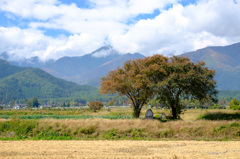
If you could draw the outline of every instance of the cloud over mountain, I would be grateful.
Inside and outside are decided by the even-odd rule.
[[[140,52],[146,55],[151,55],[156,53],[160,53],[165,55],[178,54],[185,52],[202,48],[211,45],[225,45],[240,41],[240,0],[160,0],[100,0],[81,0],[83,1],[71,0],[67,1],[63,0],[0,0],[0,7],[0,38],[1,42],[0,46],[1,52],[6,52],[16,59],[27,58],[37,56],[42,60],[54,58],[55,59],[64,56],[80,56],[91,52],[104,45],[110,45],[116,50],[122,52]]]

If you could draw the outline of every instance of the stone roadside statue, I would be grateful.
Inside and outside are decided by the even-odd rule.
[[[145,115],[145,119],[153,119],[153,113],[151,109],[148,109]]]

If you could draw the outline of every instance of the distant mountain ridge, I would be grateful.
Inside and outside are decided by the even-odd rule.
[[[121,67],[125,61],[129,59],[134,60],[138,58],[144,58],[144,56],[139,53],[129,54],[121,54],[116,51],[110,46],[104,46],[89,54],[83,56],[69,57],[63,57],[55,61],[49,61],[44,64],[40,63],[38,58],[34,58],[26,60],[26,62],[17,63],[11,62],[9,63],[19,66],[29,66],[36,67],[40,68],[54,76],[66,80],[75,82],[79,84],[84,84],[93,86],[98,87],[100,79],[104,76],[110,71],[115,69],[119,66]],[[215,79],[218,83],[217,85],[219,90],[240,90],[240,43],[236,43],[228,46],[214,46],[208,47],[191,52],[185,53],[179,56],[189,57],[193,62],[201,61],[205,61],[207,66],[212,69],[216,69],[216,74]],[[6,53],[1,55],[7,57]]]
[[[75,82],[79,84],[84,84],[93,86],[98,87],[100,79],[104,76],[110,71],[115,69],[119,66],[122,66],[125,61],[129,59],[133,60],[139,58],[144,58],[144,56],[138,53],[132,54],[121,54],[116,51],[110,46],[104,46],[93,52],[89,54],[83,55],[85,56],[69,57],[63,57],[50,64],[45,65],[42,69],[51,74],[59,78],[65,79],[66,80]]]
[[[138,53],[132,54],[128,53],[112,60],[108,61],[97,67],[86,72],[82,74],[80,78],[82,82],[82,84],[87,84],[93,86],[98,86],[101,79],[101,77],[105,76],[108,72],[115,69],[119,66],[121,67],[125,61],[130,60],[128,59],[134,60],[140,58],[144,58],[144,56]]]
[[[117,58],[121,55],[119,54],[118,54],[113,50],[109,47],[103,47],[89,54],[83,56],[69,57],[63,57],[50,64],[45,65],[42,69],[57,77],[73,81],[81,84],[81,80],[77,80],[76,77],[79,77],[90,70],[94,69],[104,63]],[[103,52],[104,51],[112,51],[112,53],[107,56],[96,57],[96,56],[99,52]]]
[[[230,69],[231,70],[235,68],[238,69],[240,65],[239,58],[240,60],[240,43],[236,43],[228,46],[214,46],[201,49],[198,50],[193,52],[189,52],[182,55],[187,56],[193,61],[196,62],[199,60],[205,61],[208,65],[210,67],[226,69]]]
[[[21,72],[22,71],[26,69],[26,68],[19,67],[8,64],[10,63],[2,59],[0,59],[0,79],[3,78],[4,78],[15,73]]]
[[[181,56],[188,57],[194,62],[200,61],[204,61],[209,68],[214,69],[216,70],[216,74],[215,79],[218,83],[218,89],[223,90],[240,90],[240,43],[236,43],[228,46],[214,46],[201,49],[200,49],[196,51],[186,53],[181,55]]]
[[[115,69],[119,66],[122,66],[125,61],[129,59],[134,60],[138,58],[144,58],[144,56],[138,53],[130,54],[131,53],[125,54],[121,54],[115,50],[110,46],[104,46],[89,54],[81,56],[69,57],[65,56],[55,61],[51,60],[44,63],[40,62],[37,56],[30,59],[26,59],[22,61],[18,62],[14,61],[10,61],[11,64],[18,66],[31,67],[35,67],[40,68],[45,71],[54,76],[65,80],[74,82],[80,84],[84,84],[93,86],[98,87],[100,79],[104,76],[110,71]],[[5,52],[0,57],[8,58]]]

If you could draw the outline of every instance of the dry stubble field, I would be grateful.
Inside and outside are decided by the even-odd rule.
[[[231,132],[225,131],[222,133],[227,133],[226,136],[230,133],[230,137],[229,140],[237,140],[239,141],[143,141],[121,140],[91,140],[93,141],[86,140],[68,141],[64,140],[60,141],[53,140],[51,141],[43,140],[33,141],[35,140],[15,141],[0,141],[0,159],[11,158],[17,159],[28,158],[37,158],[41,159],[44,158],[48,159],[63,158],[139,158],[161,158],[165,159],[170,158],[174,159],[181,158],[213,158],[211,159],[223,158],[240,159],[240,142],[237,138],[232,138]],[[203,128],[216,128],[221,131],[226,129],[221,125],[231,125],[235,121],[234,125],[236,126],[239,120],[233,121],[206,121],[204,120],[196,121],[196,119],[200,114],[207,113],[204,111],[189,110],[183,116],[183,121],[173,121],[165,123],[160,123],[156,121],[134,120],[115,120],[97,119],[75,120],[63,120],[47,119],[39,120],[41,124],[54,127],[54,123],[59,126],[63,125],[66,130],[74,128],[74,123],[80,123],[80,127],[91,124],[95,125],[97,123],[97,130],[100,129],[101,131],[111,129],[109,128],[123,129],[134,127],[141,128],[150,127],[156,131],[162,128],[172,127],[173,129],[177,125],[183,129],[189,128],[189,130],[199,130],[194,127],[200,127],[202,132],[211,134],[211,131]],[[178,140],[181,138],[172,138],[164,138],[161,140]],[[189,136],[184,136],[181,131],[182,136],[181,140],[187,140]],[[230,130],[238,130],[238,127],[234,127]],[[198,136],[193,136],[193,140],[198,137],[199,134],[195,134]],[[217,140],[219,138],[215,135],[213,140]],[[11,121],[9,120],[0,119],[4,121]],[[119,112],[118,108],[115,112]],[[211,136],[207,140],[211,140]],[[156,124],[161,126],[159,128]],[[173,136],[179,135],[178,133]],[[111,113],[115,111],[113,109]],[[106,113],[105,111],[100,113]],[[188,133],[187,129],[185,133]],[[65,124],[69,126],[64,126]]]
[[[226,158],[236,159],[240,158],[240,141],[234,141],[223,142],[213,141],[149,141],[108,141],[104,140],[96,141],[45,141],[42,140],[38,141],[0,141],[0,158],[12,158],[16,159],[29,158],[37,158],[41,159],[44,158],[48,159],[63,158],[69,159],[67,158],[161,158],[166,159],[170,158],[174,159],[181,158],[202,158],[206,159],[209,158],[213,159]]]

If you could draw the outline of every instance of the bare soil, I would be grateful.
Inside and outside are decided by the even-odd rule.
[[[223,158],[240,159],[240,141],[224,141],[220,142],[216,141],[106,141],[102,140],[98,141],[45,141],[41,140],[39,141],[0,141],[0,158],[3,159],[7,158],[18,159],[26,158],[43,159],[54,159],[61,158],[65,159],[74,158],[145,158],[155,158],[170,159],[195,158],[210,159]]]

